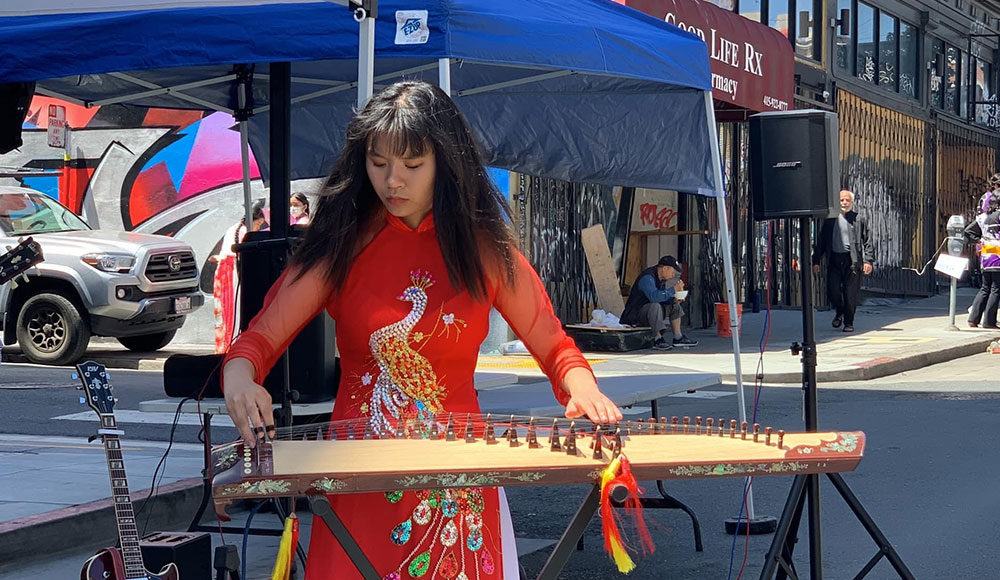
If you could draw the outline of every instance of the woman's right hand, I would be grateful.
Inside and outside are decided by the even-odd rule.
[[[263,387],[254,381],[255,370],[248,359],[237,358],[228,362],[223,369],[224,396],[228,413],[243,440],[251,447],[255,447],[257,439],[264,440],[266,434],[270,439],[275,433],[271,396]]]

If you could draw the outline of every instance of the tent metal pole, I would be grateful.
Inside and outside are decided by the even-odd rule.
[[[734,273],[730,234],[725,201],[725,193],[717,128],[711,91],[704,91],[706,113],[709,126],[715,196],[719,222],[719,236],[722,249],[726,282],[726,290],[734,355],[735,374],[736,378],[740,421],[747,422],[746,405],[742,380],[739,318],[737,314]],[[747,491],[747,514],[748,522],[755,519],[752,490]]]
[[[360,111],[372,96],[374,87],[374,63],[375,19],[374,15],[367,14],[363,9],[357,9],[354,14],[359,23],[359,47],[358,70],[358,89],[357,106]]]
[[[245,118],[239,121],[240,145],[243,190],[245,217],[245,223],[248,231],[250,231],[252,226],[252,199],[250,178],[248,128],[247,120]],[[245,109],[246,105],[246,97],[247,85],[244,81],[239,84],[238,97],[238,106],[241,111]]]
[[[451,97],[451,79],[450,58],[442,58],[438,60],[439,82],[439,87],[447,94]]]

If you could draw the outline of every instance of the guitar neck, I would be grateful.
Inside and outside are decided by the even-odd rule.
[[[119,435],[106,433],[102,435],[110,476],[113,500],[121,545],[121,551],[127,579],[147,577],[139,543],[139,535],[127,480]],[[101,417],[102,428],[115,431],[117,426],[113,415]]]

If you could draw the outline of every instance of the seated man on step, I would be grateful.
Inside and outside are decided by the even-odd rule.
[[[639,274],[633,286],[620,319],[622,323],[637,326],[647,325],[652,328],[654,339],[653,349],[669,350],[675,347],[693,347],[699,343],[687,337],[681,332],[681,317],[685,314],[681,304],[686,293],[681,277],[682,267],[673,256],[662,256],[655,266],[648,268]],[[672,337],[667,336],[667,323],[668,319]],[[679,291],[684,293],[678,296]]]

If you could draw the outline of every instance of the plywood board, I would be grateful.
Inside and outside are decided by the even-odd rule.
[[[620,287],[611,256],[602,224],[598,224],[585,229],[581,233],[581,241],[584,248],[588,266],[598,298],[598,308],[602,309],[617,316],[621,315],[624,308]]]

